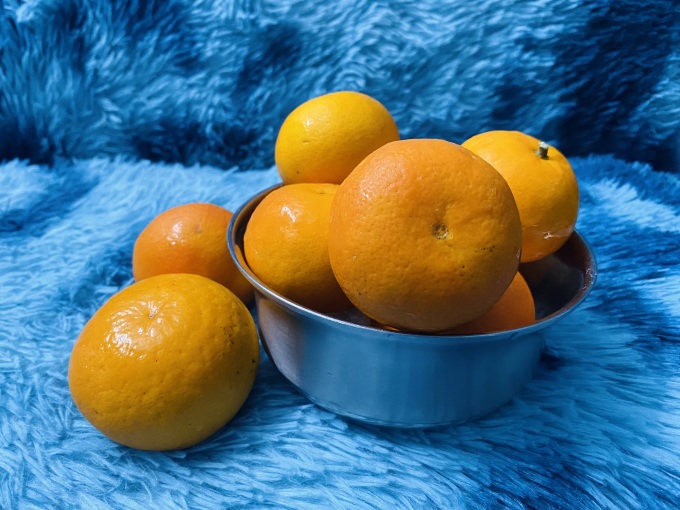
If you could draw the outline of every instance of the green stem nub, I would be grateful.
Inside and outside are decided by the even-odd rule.
[[[548,152],[549,146],[546,142],[541,141],[538,148],[536,152],[537,156],[542,159],[548,159]]]

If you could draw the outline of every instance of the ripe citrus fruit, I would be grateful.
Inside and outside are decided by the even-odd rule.
[[[523,230],[521,262],[533,261],[544,257],[558,250],[572,233],[577,219],[579,204],[579,191],[576,177],[566,157],[556,149],[533,137],[517,131],[490,131],[473,136],[461,145],[479,155],[497,169],[507,181],[512,191],[519,210]]]
[[[361,162],[339,187],[331,208],[329,250],[331,266],[341,287],[356,307],[372,319],[398,329],[435,332],[449,329],[475,318],[491,307],[507,288],[517,271],[521,240],[521,228],[518,211],[509,188],[502,176],[483,160],[460,146],[443,140],[419,139],[393,142],[378,149]]]
[[[505,331],[526,326],[535,322],[535,305],[530,289],[521,274],[518,272],[508,288],[497,302],[486,312],[481,316],[457,327],[447,333],[451,334],[468,335]]]
[[[173,273],[185,273],[198,274],[211,279],[227,287],[246,304],[252,298],[253,288],[237,269],[228,251],[226,236],[227,228],[233,213],[217,205],[206,203],[191,203],[172,208],[155,217],[138,236],[133,251],[132,269],[135,280],[139,281],[154,275]]]
[[[341,183],[360,161],[374,150],[388,142],[400,139],[398,129],[388,110],[377,100],[367,95],[352,91],[340,91],[316,97],[298,106],[284,121],[279,131],[275,146],[275,162],[284,184],[307,182]]]
[[[75,344],[70,358],[68,380],[74,402],[87,420],[110,439],[124,445],[143,450],[165,450],[189,447],[205,439],[230,421],[244,403],[253,385],[259,363],[259,346],[255,324],[247,308],[231,291],[207,278],[189,274],[168,274],[148,278],[124,289],[109,299],[88,321]]]
[[[280,294],[304,306],[323,312],[332,312],[348,308],[351,304],[340,288],[331,269],[328,254],[328,237],[330,208],[338,186],[334,184],[312,183],[301,183],[281,186],[268,194],[257,206],[248,222],[244,236],[244,253],[249,267],[265,284]]]

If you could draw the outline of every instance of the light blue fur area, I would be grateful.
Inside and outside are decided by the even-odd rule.
[[[0,509],[412,509],[675,509],[680,499],[680,20],[677,0],[492,0],[345,0],[322,2],[299,0],[5,0],[0,3]],[[193,201],[212,202],[234,210],[255,193],[279,181],[273,165],[274,143],[281,122],[294,107],[315,95],[342,89],[360,90],[378,98],[393,113],[403,137],[436,137],[458,142],[487,129],[519,129],[549,141],[570,157],[581,184],[581,209],[577,227],[594,247],[599,265],[598,284],[583,305],[555,327],[534,378],[513,401],[486,418],[465,425],[426,431],[402,431],[361,426],[318,408],[297,392],[264,355],[252,394],[237,418],[208,440],[188,450],[152,454],[122,447],[105,438],[84,419],[71,400],[67,383],[68,356],[84,324],[104,301],[131,282],[131,253],[136,236],[153,217],[169,207]]]
[[[0,250],[0,393],[0,508],[360,508],[673,508],[680,497],[680,326],[678,228],[680,180],[671,174],[654,173],[648,166],[603,156],[573,159],[583,194],[578,228],[594,247],[601,270],[597,285],[583,306],[555,327],[536,376],[516,399],[490,416],[474,423],[428,431],[401,431],[367,427],[347,422],[309,403],[277,371],[265,356],[250,399],[235,420],[207,441],[186,451],[149,454],[113,444],[83,419],[71,400],[66,379],[69,353],[85,321],[111,295],[131,282],[131,250],[137,234],[153,216],[168,207],[200,199],[235,209],[251,195],[279,181],[274,168],[248,172],[100,159],[44,166],[12,161],[0,166],[0,211],[3,229]]]

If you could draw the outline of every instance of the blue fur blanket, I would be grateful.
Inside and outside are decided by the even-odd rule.
[[[493,414],[474,423],[424,432],[378,429],[349,423],[307,402],[264,356],[253,392],[238,417],[208,441],[186,451],[150,454],[121,447],[104,438],[84,420],[70,399],[66,375],[71,348],[84,323],[109,295],[131,282],[131,252],[136,235],[154,215],[174,205],[191,201],[209,201],[234,209],[249,196],[279,180],[274,169],[239,173],[212,168],[102,160],[41,166],[12,161],[0,167],[0,392],[0,508],[365,508],[673,508],[680,497],[680,340],[680,178],[655,172],[647,166],[601,156],[572,160],[581,184],[583,205],[578,227],[596,250],[600,269],[597,285],[582,307],[553,328],[548,347],[534,379],[516,399]]]
[[[0,509],[137,508],[361,508],[580,508],[676,508],[680,497],[680,171],[679,15],[675,2],[592,1],[343,1],[312,5],[301,0],[232,2],[210,1],[101,2],[94,0],[5,0],[0,17]],[[571,158],[582,188],[582,207],[577,227],[594,247],[601,272],[595,288],[582,307],[554,327],[535,377],[513,401],[488,417],[467,424],[428,431],[401,431],[356,425],[308,403],[264,356],[253,392],[238,417],[209,440],[189,450],[161,453],[141,452],[114,444],[86,423],[70,399],[66,376],[70,350],[84,323],[108,297],[131,282],[131,251],[138,232],[158,213],[181,202],[210,201],[234,210],[252,194],[278,181],[273,163],[273,142],[280,122],[294,106],[313,95],[342,88],[368,91],[394,112],[403,137],[435,136],[457,141],[488,128],[518,128],[552,141]]]
[[[51,162],[57,156],[82,159],[105,155],[221,167],[264,168],[273,162],[272,145],[281,122],[294,107],[314,95],[345,88],[365,91],[382,101],[395,116],[403,137],[438,137],[458,141],[487,129],[517,129],[544,138],[569,155],[611,154],[626,160],[649,162],[657,169],[678,170],[680,165],[680,17],[676,0],[525,0],[483,0],[476,2],[457,0],[341,0],[328,2],[235,0],[139,0],[110,2],[97,0],[5,0],[5,16],[0,12],[0,159],[22,158],[35,163]]]

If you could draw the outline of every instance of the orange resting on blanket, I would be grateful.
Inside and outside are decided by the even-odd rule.
[[[192,203],[178,206],[165,211],[153,219],[138,236],[133,251],[132,269],[135,280],[139,281],[152,276],[169,273],[188,273],[202,275],[223,285],[232,291],[246,304],[251,300],[253,293],[252,287],[237,269],[228,251],[226,240],[227,227],[232,216],[231,212],[217,205],[206,203]]]
[[[110,298],[86,324],[74,346],[70,359],[68,377],[71,394],[79,410],[90,423],[113,441],[142,450],[165,450],[189,447],[207,438],[231,420],[243,405],[253,385],[259,364],[259,348],[256,327],[248,309],[234,294],[215,282],[202,276],[187,274],[168,274],[148,278],[124,289]]]

